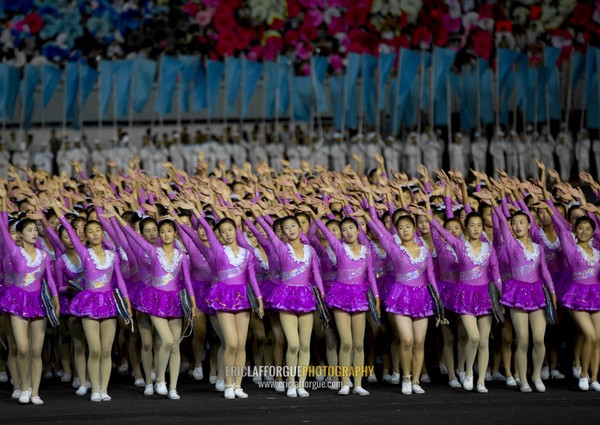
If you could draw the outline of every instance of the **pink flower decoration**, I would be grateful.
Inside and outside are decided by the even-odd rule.
[[[305,63],[301,65],[300,70],[301,74],[303,75],[310,76],[311,74],[311,69],[310,64],[306,63]]]
[[[329,57],[329,63],[335,73],[342,70],[344,66],[341,56],[337,55],[338,54],[334,54],[330,56]]]
[[[261,46],[253,46],[249,51],[247,55],[247,59],[250,60],[255,61],[259,61],[263,55],[265,49]]]
[[[310,24],[311,26],[318,27],[323,21],[323,15],[321,11],[317,9],[312,9],[307,12],[304,17],[304,23],[306,24]]]
[[[444,26],[447,31],[448,32],[452,33],[456,33],[460,31],[461,30],[462,22],[460,18],[452,18],[450,14],[445,14],[443,17],[442,21]]]
[[[266,60],[273,60],[277,57],[278,53],[282,51],[284,46],[283,39],[280,37],[269,37],[266,41],[263,50],[263,55]]]
[[[195,15],[195,20],[197,24],[203,27],[208,26],[212,20],[214,13],[214,9],[211,9],[199,12]]]
[[[188,2],[183,5],[182,10],[189,15],[194,16],[197,14],[200,8],[198,4],[193,2]]]
[[[491,32],[482,30],[479,30],[474,33],[472,37],[473,41],[473,48],[475,55],[484,59],[490,60],[492,48],[494,44],[493,41],[493,36]]]
[[[318,1],[316,0],[298,0],[298,3],[308,9],[311,9],[316,7],[318,3]]]
[[[30,13],[25,17],[24,21],[25,25],[29,28],[29,32],[32,34],[36,34],[41,30],[43,26],[43,22],[41,17],[38,15],[34,13]]]
[[[309,59],[312,53],[312,46],[308,43],[299,43],[296,48],[295,52],[297,57],[302,60],[306,60]]]
[[[275,30],[281,30],[285,25],[285,20],[279,18],[275,18],[269,23],[269,27]]]
[[[204,4],[206,8],[215,8],[219,5],[220,1],[221,0],[204,0]]]

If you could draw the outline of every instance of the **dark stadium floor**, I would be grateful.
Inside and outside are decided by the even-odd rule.
[[[10,398],[11,387],[7,384],[0,384],[0,418],[3,424],[79,424],[92,422],[99,424],[174,424],[191,423],[230,424],[271,423],[276,420],[278,424],[349,424],[368,423],[425,425],[443,423],[463,425],[497,423],[510,425],[523,423],[536,424],[542,423],[555,424],[597,423],[600,415],[600,393],[593,392],[583,393],[578,391],[575,379],[547,382],[547,393],[523,394],[498,382],[487,383],[489,394],[483,395],[452,389],[440,379],[434,379],[434,384],[423,384],[426,394],[403,396],[398,385],[364,383],[364,387],[371,392],[370,396],[338,396],[334,391],[325,389],[310,391],[311,397],[291,399],[270,389],[259,389],[249,381],[243,385],[250,397],[245,400],[226,400],[206,380],[199,383],[187,377],[181,377],[179,387],[180,401],[172,401],[160,396],[144,397],[140,388],[135,388],[130,379],[114,374],[109,389],[112,402],[91,403],[88,396],[77,397],[69,384],[61,384],[57,378],[50,381],[43,381],[40,394],[45,402],[44,406],[22,405]]]

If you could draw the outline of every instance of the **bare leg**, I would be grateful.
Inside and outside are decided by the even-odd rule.
[[[100,332],[101,353],[100,356],[100,379],[101,383],[100,388],[101,392],[106,393],[112,370],[112,363],[111,354],[116,332],[117,324],[117,319],[115,318],[101,319],[99,328]]]
[[[139,332],[142,343],[141,354],[141,359],[146,381],[146,385],[151,385],[152,383],[151,373],[153,368],[153,333],[152,324],[148,315],[137,311],[137,328]]]
[[[489,360],[489,337],[492,325],[492,315],[477,317],[477,323],[479,331],[479,342],[477,360],[478,358],[478,369],[479,371],[477,383],[479,385],[485,385],[485,375]]]
[[[69,318],[69,324],[73,342],[74,352],[74,361],[75,371],[80,380],[81,385],[85,386],[88,379],[86,369],[86,347],[87,347],[85,334],[83,328],[81,318],[73,316]]]
[[[202,359],[204,354],[205,348],[206,335],[207,325],[207,316],[203,313],[199,312],[198,315],[194,321],[194,331],[192,343],[194,358],[195,368],[202,368]]]
[[[293,368],[298,366],[299,348],[300,344],[299,337],[298,324],[299,320],[297,314],[281,311],[280,314],[280,322],[287,341],[286,360],[286,366],[292,370]],[[295,383],[295,377],[293,373],[289,373],[288,380],[289,388],[293,387]]]
[[[515,354],[515,365],[521,380],[521,387],[528,385],[527,378],[527,355],[529,339],[529,313],[521,310],[511,309],[511,316],[516,335],[517,347]]]
[[[532,379],[535,381],[541,381],[541,371],[546,351],[544,340],[547,320],[545,311],[543,308],[529,313],[529,320],[531,327],[531,331],[533,343],[532,358],[533,366]]]

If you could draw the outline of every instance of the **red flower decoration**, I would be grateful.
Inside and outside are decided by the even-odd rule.
[[[25,25],[27,25],[30,33],[35,34],[39,32],[42,28],[43,27],[43,23],[42,18],[38,15],[34,13],[30,13],[25,17],[24,21]]]
[[[368,10],[360,4],[362,3],[352,3],[349,7],[346,17],[349,25],[357,27],[365,24],[369,16],[370,7]]]
[[[343,17],[332,17],[332,18],[329,25],[328,26],[328,30],[331,35],[334,35],[338,33],[343,33],[347,32],[348,28],[348,24],[347,20]]]
[[[269,27],[276,30],[281,30],[285,25],[285,20],[277,18],[275,18],[269,23]]]
[[[502,20],[496,22],[496,32],[512,32],[512,22],[509,20]]]
[[[232,11],[228,10],[224,10],[219,8],[215,14],[213,20],[213,24],[215,28],[218,32],[229,32],[237,26],[234,16]]]
[[[593,12],[590,5],[586,4],[578,3],[575,9],[572,13],[570,20],[570,23],[575,26],[586,26],[590,23]]]
[[[448,31],[443,26],[439,26],[434,30],[433,35],[433,40],[435,45],[438,46],[443,47],[447,45],[448,43]]]
[[[264,48],[261,46],[253,46],[249,51],[247,55],[247,59],[253,61],[259,61],[264,54]]]
[[[297,1],[298,0],[287,0],[287,7],[288,17],[290,18],[294,18],[300,14],[302,10],[301,9]]]
[[[334,55],[329,56],[329,63],[335,73],[336,72],[340,71],[344,68],[342,57],[336,54],[332,54]]]
[[[488,31],[479,30],[472,34],[473,48],[475,55],[484,59],[490,60],[492,49],[494,44],[493,41],[493,34]]]
[[[220,2],[218,8],[225,8],[230,10],[231,11],[235,10],[240,8],[241,2],[240,0],[220,0]]]
[[[298,32],[299,32],[300,39],[303,41],[314,41],[317,37],[318,33],[317,32],[317,28],[309,23],[305,21],[301,27],[300,27]]]
[[[443,24],[447,32],[454,33],[456,33],[460,31],[462,26],[462,21],[460,17],[458,18],[452,18],[449,14],[445,14],[443,17]]]
[[[284,46],[283,39],[280,37],[269,37],[266,41],[263,50],[263,55],[266,60],[273,60],[277,57],[278,53],[282,51]]]
[[[414,30],[413,34],[412,39],[413,46],[417,47],[421,47],[422,43],[424,45],[423,47],[429,46],[432,41],[432,34],[427,28],[423,27],[419,27]]]
[[[253,40],[255,35],[254,31],[249,29],[243,28],[238,28],[236,32],[233,33],[237,35],[234,40],[234,45],[237,50],[244,50]]]
[[[540,18],[541,14],[541,7],[538,5],[532,5],[530,11],[531,9],[531,12],[529,18],[531,20],[536,20]]]
[[[299,37],[298,33],[294,30],[288,30],[284,35],[284,40],[286,45],[289,46],[293,46],[297,45],[299,41]]]
[[[182,10],[189,15],[194,16],[195,16],[200,9],[199,5],[196,3],[192,2],[188,2],[183,5]]]

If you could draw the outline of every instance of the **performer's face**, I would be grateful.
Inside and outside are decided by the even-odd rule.
[[[481,236],[483,229],[483,223],[481,217],[472,217],[466,225],[467,233],[470,240],[478,240]]]
[[[343,239],[347,244],[352,244],[356,242],[358,235],[358,229],[356,225],[356,224],[350,222],[346,222],[340,228]]]
[[[587,242],[592,238],[594,234],[594,230],[589,222],[582,222],[578,225],[577,226],[575,230],[575,235],[578,241],[586,243]]]
[[[458,238],[462,237],[462,228],[459,222],[455,221],[450,221],[450,222],[446,224],[445,229],[449,232],[454,236]]]
[[[338,223],[330,223],[327,227],[334,236],[339,240],[343,239],[342,238],[342,235],[340,229],[340,227]]]

